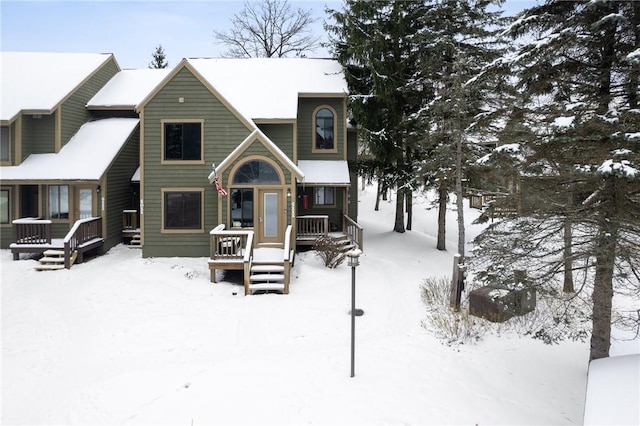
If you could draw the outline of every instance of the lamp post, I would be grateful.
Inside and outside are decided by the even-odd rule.
[[[355,377],[355,318],[356,314],[355,301],[355,270],[359,263],[359,257],[363,252],[359,249],[353,249],[345,253],[348,258],[348,264],[351,268],[352,272],[352,286],[351,309],[351,377]]]

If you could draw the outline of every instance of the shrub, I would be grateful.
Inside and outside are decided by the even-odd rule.
[[[320,236],[315,241],[314,248],[316,251],[318,256],[322,259],[324,266],[331,268],[335,268],[341,264],[345,260],[345,255],[342,249],[344,246],[339,241],[327,236]]]
[[[461,307],[460,312],[454,312],[450,307],[450,279],[446,277],[430,278],[424,279],[421,288],[422,298],[427,308],[428,316],[422,322],[423,327],[428,330],[432,331],[440,338],[444,340],[449,344],[473,342],[478,340],[484,335],[486,328],[482,319],[470,315],[465,307]]]

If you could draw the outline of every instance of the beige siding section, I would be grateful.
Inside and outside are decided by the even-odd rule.
[[[218,164],[236,148],[250,133],[249,129],[216,98],[201,82],[186,69],[182,69],[144,107],[144,152],[143,189],[144,213],[143,219],[144,233],[143,256],[209,256],[209,236],[208,231],[217,225],[217,193],[208,180],[212,163]],[[204,188],[204,232],[199,234],[187,233],[161,233],[162,217],[162,204],[161,189],[182,188]],[[161,120],[195,119],[204,121],[204,164],[161,164],[163,149]]]

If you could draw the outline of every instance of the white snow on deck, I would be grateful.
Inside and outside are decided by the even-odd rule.
[[[145,99],[145,98],[171,71],[171,69],[133,69],[120,71],[87,103],[87,107],[92,108],[103,108],[124,107],[132,109]]]
[[[244,115],[253,119],[295,119],[297,115],[299,94],[325,94],[346,95],[348,88],[340,65],[337,61],[325,59],[293,58],[266,58],[220,59],[193,58],[188,60],[200,74],[234,106]]]
[[[11,120],[22,110],[49,112],[53,109],[71,92],[103,64],[113,56],[109,54],[53,53],[19,52],[0,52],[0,91],[1,95],[0,112],[0,120]]]
[[[0,177],[3,181],[22,180],[29,181],[96,180],[100,179],[138,125],[140,119],[126,118],[109,118],[84,124],[72,138],[58,153],[32,154],[20,165],[0,167]]]
[[[350,186],[349,170],[347,161],[341,160],[334,161],[330,160],[298,160],[298,166],[304,174],[304,183],[311,185],[344,186]]]

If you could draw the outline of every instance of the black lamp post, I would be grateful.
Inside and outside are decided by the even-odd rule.
[[[355,270],[359,263],[359,257],[363,252],[359,249],[353,249],[345,253],[348,259],[348,264],[351,268],[352,272],[352,286],[351,309],[351,377],[355,377],[355,316],[357,315],[355,305],[355,277],[356,275]]]

